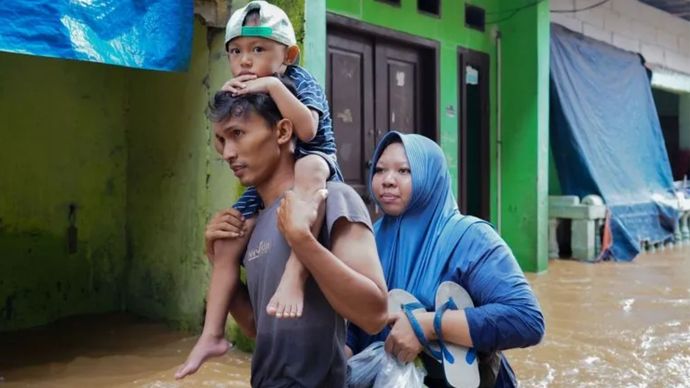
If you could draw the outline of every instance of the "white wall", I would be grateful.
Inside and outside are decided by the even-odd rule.
[[[641,53],[648,62],[680,72],[690,74],[690,22],[635,0],[611,0],[606,3],[590,10],[574,13],[551,13],[551,21],[598,40],[603,41],[623,49]],[[550,5],[551,10],[566,10],[579,9],[599,2],[602,0],[551,0]]]

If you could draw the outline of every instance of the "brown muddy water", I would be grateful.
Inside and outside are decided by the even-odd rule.
[[[590,264],[564,260],[550,261],[548,273],[528,275],[542,306],[546,318],[547,333],[543,342],[537,347],[508,351],[508,356],[523,387],[690,387],[690,247],[653,254],[643,254],[631,263],[602,263]],[[234,351],[223,357],[209,361],[194,375],[180,382],[171,377],[194,343],[195,338],[128,315],[112,315],[71,318],[43,328],[0,334],[0,388],[21,387],[248,387],[250,360],[248,355]]]

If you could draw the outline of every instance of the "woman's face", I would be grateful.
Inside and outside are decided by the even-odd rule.
[[[407,157],[402,143],[392,143],[386,147],[376,164],[372,184],[373,192],[380,205],[385,213],[392,216],[397,216],[403,213],[410,201],[412,190],[412,181],[411,172]]]

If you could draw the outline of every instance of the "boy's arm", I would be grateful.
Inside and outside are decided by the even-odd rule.
[[[317,112],[309,108],[300,101],[294,94],[290,92],[281,81],[274,77],[264,77],[272,80],[268,87],[268,91],[283,116],[291,121],[293,124],[297,137],[304,142],[310,142],[316,135],[318,127],[319,116]]]
[[[253,311],[246,286],[240,282],[230,301],[229,307],[229,311],[232,316],[242,331],[244,335],[250,338],[256,338],[256,327],[254,319]]]
[[[319,200],[308,201],[297,199],[293,192],[287,192],[278,212],[280,229],[296,255],[309,271],[333,308],[341,315],[368,333],[373,334],[380,332],[386,324],[387,316],[387,289],[380,264],[372,231],[365,225],[342,217],[335,222],[331,234],[331,252],[320,244],[310,231],[311,218],[315,217],[314,203],[318,206]]]
[[[278,78],[269,76],[248,80],[243,80],[240,84],[243,86],[232,89],[239,95],[253,93],[268,93],[275,102],[282,115],[293,123],[297,137],[304,142],[309,142],[315,137],[318,127],[319,114],[314,110],[309,108],[298,99]],[[224,89],[231,90],[230,88],[234,79],[227,83]]]

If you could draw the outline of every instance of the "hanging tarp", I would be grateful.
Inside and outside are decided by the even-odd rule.
[[[124,66],[160,70],[182,71],[187,68],[191,49],[193,21],[193,0],[0,0],[0,51],[61,58],[83,60]]]
[[[609,226],[613,244],[603,253],[603,257],[630,261],[640,252],[640,241],[662,242],[671,238],[677,214],[673,208],[663,203],[667,200],[672,203],[673,184],[670,166],[651,90],[650,81],[640,56],[583,36],[552,23],[550,48],[551,102],[551,145],[563,194],[581,196],[597,194],[603,198],[609,210]]]

